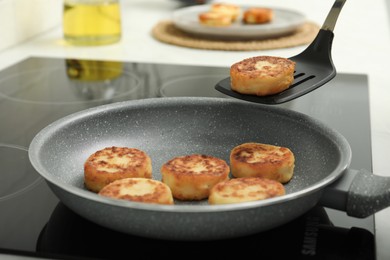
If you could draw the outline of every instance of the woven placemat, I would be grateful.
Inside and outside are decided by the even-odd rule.
[[[284,48],[292,47],[307,44],[313,41],[319,30],[319,26],[312,22],[306,22],[301,26],[292,34],[270,39],[248,40],[232,40],[226,41],[219,39],[206,38],[187,33],[177,28],[172,21],[169,20],[165,21],[161,21],[154,26],[152,30],[153,37],[162,42],[175,45],[192,48],[201,49],[217,50],[236,51],[245,51],[262,50]]]

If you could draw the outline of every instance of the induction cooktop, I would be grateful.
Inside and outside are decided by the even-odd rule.
[[[229,74],[229,68],[129,62],[31,57],[0,71],[0,196],[0,253],[59,259],[119,259],[122,255],[152,257],[169,256],[180,248],[196,257],[204,257],[205,251],[210,255],[229,256],[239,249],[242,256],[275,257],[292,257],[296,259],[375,259],[374,230],[374,217],[363,219],[348,217],[345,213],[317,206],[303,216],[285,225],[272,230],[251,236],[219,241],[195,242],[164,241],[138,237],[106,229],[80,217],[59,201],[31,165],[28,159],[28,146],[35,135],[48,124],[66,115],[95,106],[126,100],[178,96],[197,96],[230,98],[215,90],[214,85]],[[351,168],[372,170],[368,86],[367,76],[363,74],[339,74],[330,83],[302,97],[278,106],[304,113],[323,121],[343,134],[351,145],[353,156]]]

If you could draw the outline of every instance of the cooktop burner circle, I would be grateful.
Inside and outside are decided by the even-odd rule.
[[[31,189],[40,183],[43,179],[34,169],[29,160],[28,155],[28,149],[20,146],[4,144],[0,144],[0,157],[2,158],[2,162],[0,174],[0,202],[5,200],[10,199],[23,193]]]
[[[0,96],[13,101],[40,104],[69,104],[95,102],[106,102],[127,95],[131,94],[138,89],[141,84],[141,80],[134,74],[125,70],[121,67],[112,67],[108,66],[104,67],[99,66],[95,67],[89,67],[80,72],[78,67],[75,68],[68,65],[51,68],[39,68],[20,71],[6,76],[1,81]]]
[[[162,85],[160,91],[160,95],[164,97],[180,97],[184,96],[199,97],[215,97],[230,98],[230,97],[214,89],[214,86],[222,79],[226,77],[226,75],[220,75],[217,74],[213,75],[194,75],[176,78],[166,82]]]

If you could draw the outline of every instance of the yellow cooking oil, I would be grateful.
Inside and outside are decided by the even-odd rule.
[[[121,37],[121,18],[119,0],[64,0],[63,21],[63,31],[65,40],[71,44],[76,45],[102,45],[111,44],[119,41]]]
[[[66,72],[69,78],[73,80],[88,82],[101,82],[115,79],[122,75],[123,71],[123,63],[114,61],[104,61],[86,60],[70,59],[66,59]]]

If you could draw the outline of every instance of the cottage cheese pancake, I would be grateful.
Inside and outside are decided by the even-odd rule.
[[[238,17],[240,14],[241,10],[240,6],[234,4],[224,3],[215,3],[211,5],[210,10],[212,12],[224,14],[224,15],[229,16],[232,21],[232,22],[236,21]]]
[[[223,160],[212,156],[197,154],[176,157],[168,161],[161,167],[162,181],[170,187],[174,198],[181,200],[201,200],[208,197],[210,189],[217,183],[228,179],[230,170],[228,164]]]
[[[107,185],[100,190],[99,195],[119,199],[145,203],[166,204],[174,204],[172,195],[171,191],[168,186],[163,183],[159,181],[150,179],[142,178],[126,178],[124,179],[116,180]]]
[[[258,56],[245,59],[232,65],[230,69],[231,85],[231,89],[242,94],[265,96],[279,93],[288,88],[294,80],[295,62],[286,58],[267,56]]]
[[[278,181],[282,183],[286,183],[292,178],[295,165],[295,157],[291,150],[285,147],[281,147],[267,144],[257,143],[244,143],[233,148],[230,155],[230,164],[232,175],[236,177],[262,177]]]
[[[223,13],[211,12],[206,12],[198,14],[200,24],[207,26],[229,26],[233,23],[232,22],[231,16],[228,15]]]
[[[84,165],[84,181],[86,188],[97,193],[106,185],[115,180],[132,177],[152,178],[152,166],[150,157],[145,152],[135,148],[119,147],[112,146],[114,147],[108,147],[98,151],[91,155],[86,161]]]
[[[268,8],[254,7],[250,8],[249,8],[244,12],[243,17],[243,22],[247,24],[262,24],[271,22],[273,18],[273,13],[272,9]]]
[[[250,201],[261,200],[278,196],[285,195],[285,188],[281,183],[277,181],[264,178],[256,177],[247,177],[245,178],[237,178],[231,179],[227,181],[220,182],[213,187],[210,192],[210,195],[208,199],[209,204],[226,204],[243,202]]]

